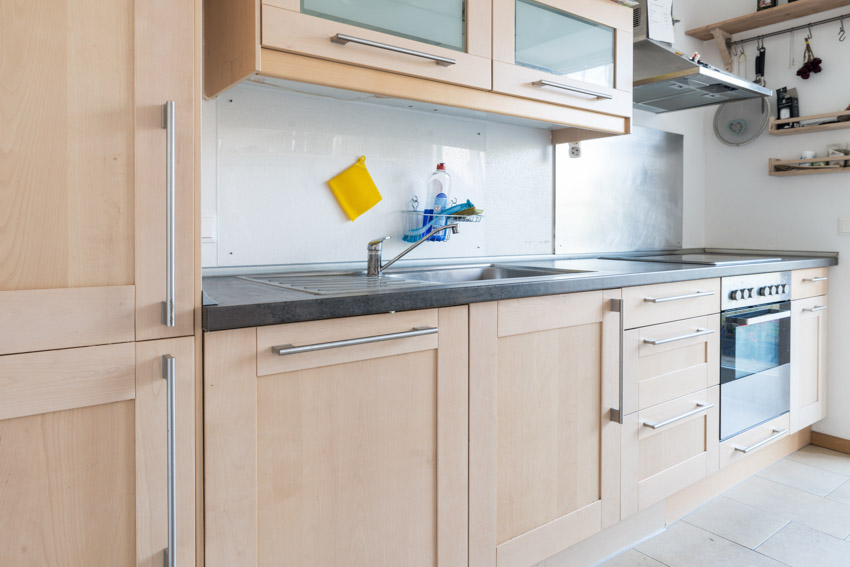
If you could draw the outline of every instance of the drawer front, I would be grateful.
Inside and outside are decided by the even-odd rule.
[[[720,314],[705,316],[629,330],[624,335],[625,410],[626,414],[645,409],[717,385],[719,381],[719,330]]]
[[[792,271],[792,300],[801,299],[824,295],[828,294],[828,268],[813,268],[815,269],[798,270]]]
[[[719,460],[720,468],[742,461],[748,456],[787,436],[789,431],[790,423],[789,413],[768,422],[720,443]]]
[[[433,349],[437,347],[438,337],[436,333],[407,335],[413,330],[438,329],[438,309],[392,313],[262,327],[257,329],[257,375],[262,376],[293,371]],[[305,352],[289,354],[276,354],[275,347],[308,347],[319,347]],[[357,344],[336,344],[343,341],[354,341],[376,337],[387,339]]]
[[[692,484],[717,470],[717,457],[719,430],[719,387],[715,386],[627,416],[623,429],[623,466],[622,507],[623,517],[643,509]]]
[[[709,279],[623,288],[624,312],[624,326],[628,329],[672,321],[676,321],[720,312],[720,278]]]
[[[470,4],[470,18],[467,28],[467,51],[463,52],[381,32],[266,4],[262,8],[262,46],[268,48],[381,70],[487,90],[491,89],[490,26],[489,2],[476,1]],[[356,38],[348,43],[335,43],[330,40],[339,34]],[[440,64],[426,56],[454,60],[452,64]],[[397,49],[383,48],[358,42],[358,39]],[[486,26],[477,24],[485,21]],[[408,50],[407,54],[398,50]]]

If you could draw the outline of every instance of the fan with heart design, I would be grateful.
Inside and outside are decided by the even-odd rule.
[[[770,104],[766,98],[753,98],[749,99],[729,102],[719,105],[714,118],[714,132],[718,139],[725,144],[732,146],[740,146],[751,142],[764,132],[768,124],[771,113]]]

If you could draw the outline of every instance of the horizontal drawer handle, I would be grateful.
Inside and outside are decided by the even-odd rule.
[[[676,422],[687,418],[714,407],[714,403],[702,402],[696,402],[696,408],[678,416],[666,420],[661,422],[656,422],[644,421],[643,426],[647,427],[654,430],[662,428],[672,424]]]
[[[533,86],[542,87],[551,87],[576,93],[595,97],[598,99],[604,99],[608,100],[613,99],[613,96],[608,94],[571,86],[547,80],[539,80],[532,83]]]
[[[644,339],[643,342],[652,345],[661,345],[673,342],[684,340],[691,338],[713,334],[715,331],[712,329],[705,329],[697,328],[696,332],[664,339]]]
[[[379,335],[374,336],[328,342],[301,346],[294,346],[290,344],[275,346],[271,347],[272,352],[280,356],[296,354],[343,347],[366,344],[399,339],[435,334],[439,332],[437,327],[416,327],[409,331]]]
[[[742,447],[736,446],[735,451],[741,452],[747,454],[756,450],[778,438],[788,433],[788,429],[782,429],[774,428],[771,436],[755,444],[748,447]]]
[[[676,296],[667,297],[661,298],[645,297],[643,302],[656,303],[661,303],[686,299],[703,297],[715,295],[715,291],[711,290],[707,291],[698,291],[694,293]]]
[[[810,282],[814,283],[826,281],[828,280],[828,277],[813,277],[811,278],[804,278],[803,281],[806,282]]]
[[[749,326],[767,322],[775,321],[791,317],[791,311],[782,311],[780,312],[772,313],[764,315],[751,317],[727,317],[725,320],[739,326]]]
[[[337,34],[329,39],[330,41],[337,44],[344,45],[351,43],[367,46],[422,58],[433,61],[440,66],[448,66],[456,64],[456,60],[449,58],[400,47],[373,41],[344,34]]]
[[[827,306],[814,306],[816,307],[807,308],[803,308],[803,311],[810,312],[818,312],[822,311],[827,310]]]

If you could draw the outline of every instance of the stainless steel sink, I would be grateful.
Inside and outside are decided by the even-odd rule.
[[[481,282],[496,282],[502,280],[512,280],[559,277],[595,273],[591,271],[554,269],[533,267],[486,264],[427,268],[413,268],[401,269],[375,276],[367,276],[365,272],[331,272],[291,273],[268,275],[238,276],[242,279],[271,286],[319,295],[351,295],[375,292],[403,290],[442,285]]]

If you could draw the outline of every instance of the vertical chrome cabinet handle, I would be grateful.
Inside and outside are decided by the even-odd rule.
[[[176,504],[176,447],[175,412],[176,380],[176,359],[170,355],[162,355],[162,374],[167,383],[167,481],[168,503],[168,546],[164,551],[164,567],[177,567],[176,546],[177,521]]]
[[[618,409],[611,408],[610,415],[611,420],[620,424],[624,424],[624,332],[625,334],[624,326],[623,299],[611,299],[610,307],[611,311],[619,313],[619,392]]]
[[[176,324],[175,301],[175,168],[176,164],[175,143],[175,101],[168,101],[162,107],[162,126],[166,131],[166,298],[162,306],[162,324],[173,328]]]

